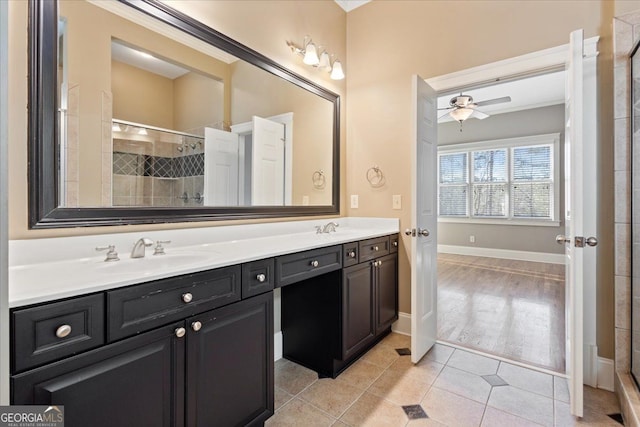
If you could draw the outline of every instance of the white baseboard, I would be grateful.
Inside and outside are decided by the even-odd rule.
[[[609,391],[614,392],[614,380],[615,368],[613,360],[604,358],[598,357],[598,366],[597,383],[597,387]]]
[[[539,252],[523,251],[499,249],[467,246],[443,245],[438,244],[437,248],[439,253],[446,253],[464,255],[470,255],[494,258],[539,262],[558,264],[565,264],[565,258],[564,254],[546,253]]]
[[[407,335],[411,336],[411,314],[399,312],[399,317],[397,321],[392,324],[392,331],[400,334]]]
[[[274,333],[274,361],[276,361],[282,358],[283,356],[283,338],[282,333],[281,331]]]

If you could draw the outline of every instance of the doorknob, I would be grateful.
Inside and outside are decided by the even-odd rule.
[[[583,247],[587,245],[591,247],[597,246],[598,242],[597,238],[593,237],[591,237],[585,238],[581,236],[577,236],[575,239],[575,246],[578,247]]]
[[[597,245],[598,243],[598,239],[595,237],[588,237],[585,242],[587,245],[593,247]]]
[[[428,237],[430,235],[430,231],[427,229],[418,229],[417,233],[421,236],[426,237]]]
[[[415,229],[411,229],[407,228],[404,232],[406,236],[415,236],[416,234],[416,233]]]
[[[555,239],[556,241],[556,243],[561,244],[569,243],[570,241],[570,239],[563,235],[557,235]]]

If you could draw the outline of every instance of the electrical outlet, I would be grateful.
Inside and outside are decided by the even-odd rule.
[[[302,198],[302,205],[304,206],[308,206],[309,204],[309,196],[307,195],[303,195]]]
[[[475,235],[470,235],[469,238],[469,242],[471,243],[475,243]]]
[[[392,209],[396,210],[400,210],[401,208],[402,203],[401,200],[401,195],[393,195],[392,198]]]
[[[359,199],[358,195],[351,195],[351,204],[350,202],[351,208],[353,208],[354,209],[359,207]]]

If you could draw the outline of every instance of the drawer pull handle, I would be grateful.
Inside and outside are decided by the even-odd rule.
[[[258,274],[256,277],[257,281],[261,283],[265,282],[266,278],[265,274]]]
[[[186,293],[182,295],[182,298],[183,302],[188,303],[192,301],[193,299],[193,297],[191,293]]]
[[[319,262],[316,260],[312,260],[314,261],[311,261],[310,265],[313,267],[317,267],[319,266]]]
[[[379,247],[377,246],[375,246],[373,247],[372,248],[373,251],[378,251],[379,249]]]
[[[68,336],[71,333],[72,329],[70,325],[64,324],[66,325],[59,326],[56,330],[56,336],[59,338],[64,338]]]
[[[181,338],[186,334],[186,332],[185,328],[181,327],[175,329],[175,333],[176,337]]]
[[[349,257],[354,258],[356,257],[356,252],[354,251],[350,251],[348,254]]]
[[[197,332],[198,331],[202,328],[202,323],[200,321],[196,321],[191,324],[192,329]]]

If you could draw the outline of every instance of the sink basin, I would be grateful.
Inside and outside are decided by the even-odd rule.
[[[101,262],[95,267],[102,271],[108,270],[113,274],[139,272],[139,273],[152,272],[172,268],[180,268],[202,263],[211,258],[211,253],[187,252],[168,252],[164,255],[148,255],[142,258],[135,259],[122,257],[120,261],[110,262]]]

